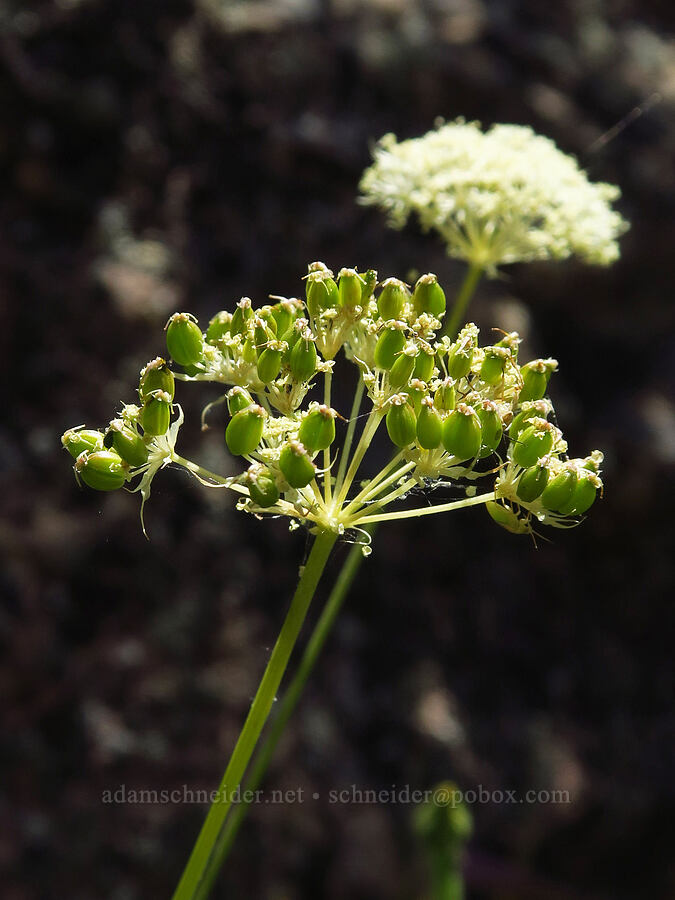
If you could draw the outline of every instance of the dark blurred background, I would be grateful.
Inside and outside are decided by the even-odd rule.
[[[233,500],[169,470],[158,477],[146,515],[151,541],[141,535],[136,496],[79,491],[58,440],[66,426],[104,425],[122,400],[133,401],[138,368],[163,350],[162,325],[174,309],[191,309],[203,321],[246,294],[262,304],[269,293],[297,295],[308,261],[379,269],[381,276],[434,270],[451,292],[464,274],[433,236],[388,230],[377,212],[356,206],[357,183],[375,139],[390,130],[405,138],[426,132],[438,116],[529,124],[578,156],[592,177],[622,186],[621,212],[632,222],[619,263],[607,271],[569,263],[508,267],[497,281],[483,283],[470,314],[483,326],[517,327],[526,337],[525,355],[555,355],[562,365],[551,386],[559,420],[577,456],[599,447],[606,452],[606,493],[582,527],[533,543],[500,530],[481,509],[382,529],[276,758],[266,786],[322,793],[320,801],[255,807],[214,897],[379,898],[423,896],[426,870],[411,828],[411,806],[329,804],[327,791],[344,787],[425,789],[448,777],[464,788],[569,790],[570,804],[476,804],[467,867],[469,898],[665,898],[675,896],[673,750],[673,555],[675,191],[675,20],[672,4],[655,0],[566,0],[556,3],[509,0],[285,0],[281,2],[65,0],[29,3],[6,0],[0,6],[0,357],[2,361],[0,691],[2,699],[0,826],[2,893],[7,900],[169,897],[205,814],[197,804],[103,804],[103,790],[215,788],[279,628],[305,549],[305,536],[276,521],[258,522],[234,510]],[[200,436],[196,412],[219,392],[208,386],[179,391],[191,418],[180,439],[184,452],[223,472],[231,469],[219,427]],[[647,110],[608,142],[599,138],[643,103]]]

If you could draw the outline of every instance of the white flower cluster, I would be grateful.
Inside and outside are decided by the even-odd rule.
[[[493,273],[499,264],[545,259],[563,259],[575,254],[590,264],[608,265],[619,257],[618,238],[629,225],[610,205],[620,194],[618,187],[604,183],[591,183],[574,158],[561,152],[552,140],[535,134],[529,126],[497,125],[482,133],[479,124],[457,120],[417,138],[398,142],[393,134],[384,135],[374,150],[374,162],[364,173],[360,185],[362,203],[383,208],[393,227],[401,229],[414,212],[424,230],[437,230],[446,244],[448,253]]]

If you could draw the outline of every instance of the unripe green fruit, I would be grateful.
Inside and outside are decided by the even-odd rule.
[[[259,379],[265,384],[270,383],[276,379],[279,373],[281,366],[283,354],[281,350],[268,347],[262,351],[258,359],[257,366],[257,371]]]
[[[447,362],[447,367],[448,375],[455,380],[465,377],[470,372],[473,359],[474,348],[469,342],[464,342],[463,345],[456,344],[452,346],[449,352]]]
[[[293,378],[298,382],[302,383],[307,382],[312,378],[316,371],[317,365],[317,353],[314,341],[301,337],[295,344],[290,355],[290,368]]]
[[[332,277],[326,272],[318,271],[309,275],[306,281],[306,297],[308,310],[313,318],[319,317],[321,313],[331,308],[338,309],[340,300],[338,286]]]
[[[246,472],[246,481],[251,499],[261,508],[268,508],[272,506],[279,500],[280,492],[273,475],[267,467],[257,466]]]
[[[75,464],[75,470],[84,483],[92,489],[100,491],[112,491],[120,488],[126,483],[127,467],[120,457],[114,450],[99,450],[81,454]]]
[[[257,351],[259,353],[266,347],[269,342],[275,339],[276,335],[276,331],[271,329],[266,322],[262,318],[258,317],[255,321],[254,328],[254,334],[253,341]],[[276,324],[274,321],[274,329],[276,329]]]
[[[175,393],[175,379],[173,373],[164,359],[158,357],[147,364],[141,372],[138,392],[142,403],[153,393],[158,390],[167,393],[172,401]]]
[[[239,302],[232,316],[230,327],[230,331],[233,336],[246,334],[249,320],[253,317],[254,313],[249,298],[242,298]]]
[[[555,368],[557,364],[554,360],[540,360],[532,361],[522,366],[520,370],[523,380],[523,385],[519,397],[521,403],[526,401],[537,400],[543,398],[546,392],[551,373]]]
[[[557,511],[564,507],[570,502],[577,484],[577,476],[576,471],[572,468],[565,468],[556,476],[549,481],[541,496],[541,502],[544,508],[553,511]]]
[[[420,380],[428,383],[431,379],[433,374],[435,363],[435,354],[432,352],[428,354],[423,347],[416,357],[413,375]]]
[[[124,461],[134,468],[142,466],[148,461],[148,450],[141,436],[121,420],[117,419],[112,422],[104,440],[105,446],[114,449]]]
[[[548,423],[528,425],[519,435],[513,447],[513,461],[524,468],[528,468],[534,465],[537,461],[550,452],[553,444],[553,433]]]
[[[144,432],[146,436],[159,436],[166,433],[170,425],[171,409],[171,402],[168,394],[161,391],[155,391],[146,400],[141,412],[140,421]]]
[[[503,528],[512,533],[517,534],[529,533],[530,529],[527,523],[519,518],[513,510],[495,501],[487,501],[485,506],[492,519]]]
[[[249,455],[257,448],[263,436],[265,412],[260,406],[254,404],[236,413],[230,421],[226,429],[225,437],[228,448],[233,455]]]
[[[83,452],[98,450],[103,448],[104,435],[99,431],[91,429],[79,429],[73,428],[67,430],[62,437],[62,445],[70,454],[75,459],[80,456]]]
[[[361,300],[363,305],[371,298],[375,289],[377,282],[377,270],[369,269],[362,275],[363,281],[362,292],[362,296]]]
[[[361,303],[362,297],[362,279],[354,269],[343,269],[339,274],[338,286],[340,307],[348,309],[353,309]]]
[[[416,416],[418,415],[420,410],[422,401],[428,396],[428,387],[425,382],[415,378],[412,378],[406,388],[406,392],[408,395],[408,401],[413,408]]]
[[[202,360],[203,352],[203,335],[197,323],[187,313],[176,313],[170,318],[166,334],[166,342],[169,353],[176,362],[183,366],[194,365]]]
[[[456,402],[456,393],[454,380],[450,378],[446,378],[437,388],[434,395],[434,404],[437,409],[443,411],[450,411],[454,409]]]
[[[524,470],[519,479],[516,491],[518,497],[525,502],[530,503],[540,497],[547,484],[549,476],[549,471],[547,467],[542,465],[535,465]]]
[[[232,318],[232,314],[226,311],[220,311],[211,318],[206,334],[206,342],[214,346],[223,338],[230,334],[230,329]]]
[[[309,456],[305,447],[298,441],[290,441],[282,448],[279,460],[280,469],[289,485],[297,490],[309,484],[315,476],[316,469]]]
[[[416,359],[412,356],[407,355],[407,353],[400,353],[394,362],[389,372],[389,382],[390,388],[397,391],[407,385],[414,371]]]
[[[335,412],[327,406],[320,406],[309,411],[302,420],[298,434],[298,439],[310,453],[327,449],[335,439]]]
[[[258,353],[254,341],[249,338],[247,338],[244,342],[241,353],[242,353],[242,359],[246,362],[252,365],[257,363],[257,359]]]
[[[414,411],[408,402],[399,398],[399,401],[391,403],[386,415],[386,428],[392,443],[399,448],[404,448],[408,446],[415,440],[416,434],[416,419]]]
[[[402,330],[398,328],[385,328],[378,338],[374,352],[374,361],[376,367],[386,370],[390,370],[394,364],[398,356],[405,346],[405,336]]]
[[[228,410],[231,416],[233,416],[252,405],[254,402],[251,395],[246,388],[237,385],[231,388],[227,393],[227,400]]]
[[[442,436],[442,421],[438,412],[434,407],[432,401],[429,399],[422,402],[420,410],[417,417],[416,430],[417,441],[422,448],[426,450],[432,450],[440,447]]]
[[[385,320],[398,319],[404,308],[408,295],[408,290],[404,283],[398,279],[394,278],[387,278],[383,284],[381,292],[377,300],[378,311],[381,317]]]
[[[436,276],[430,273],[420,277],[415,286],[412,300],[415,311],[418,316],[424,313],[430,314],[437,318],[443,316],[446,310],[446,300],[444,291],[438,283]]]
[[[575,486],[571,497],[567,503],[559,508],[559,512],[564,515],[580,515],[586,512],[593,504],[596,498],[597,492],[597,485],[594,479],[589,477],[579,477]]]
[[[295,318],[288,304],[284,304],[282,301],[272,307],[272,315],[276,323],[277,328],[276,332],[278,339],[284,339],[285,334],[291,327]]]
[[[443,421],[442,440],[445,449],[460,460],[464,460],[477,457],[481,446],[481,427],[479,418],[475,411],[464,404],[459,404],[455,410]]]
[[[489,385],[495,385],[502,379],[509,354],[509,351],[502,348],[495,347],[493,348],[486,348],[484,357],[480,371],[480,377],[483,382]]]
[[[492,453],[498,446],[502,438],[503,432],[501,420],[495,404],[490,401],[484,401],[477,411],[481,426],[481,457],[486,456]]]

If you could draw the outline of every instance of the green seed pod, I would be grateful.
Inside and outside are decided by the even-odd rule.
[[[232,314],[227,311],[220,311],[213,316],[210,321],[206,333],[206,342],[212,345],[217,345],[220,340],[230,334],[230,329],[232,318]]]
[[[273,307],[268,304],[261,307],[257,312],[257,316],[266,324],[268,328],[275,337],[277,336],[277,323],[273,313]]]
[[[553,445],[553,430],[551,424],[541,419],[535,419],[533,423],[522,430],[513,446],[512,456],[515,463],[524,468],[528,468],[532,466],[540,459],[549,453]]]
[[[475,410],[463,403],[459,403],[456,408],[443,422],[442,441],[446,450],[460,460],[464,460],[477,457],[481,447],[481,427],[480,420]]]
[[[489,347],[485,349],[485,354],[480,371],[480,377],[483,382],[489,385],[496,385],[503,377],[507,361],[510,355],[510,351],[504,348],[498,347]]]
[[[520,519],[513,510],[495,501],[488,501],[485,505],[488,512],[494,521],[509,532],[516,534],[530,533],[531,529],[527,521]]]
[[[148,461],[148,450],[141,436],[120,419],[116,419],[111,422],[104,442],[106,447],[112,447],[124,461],[134,468],[142,466]]]
[[[258,376],[263,383],[267,384],[275,380],[279,374],[282,362],[283,351],[277,347],[281,346],[275,342],[260,353],[257,364],[257,370]]]
[[[530,362],[522,366],[520,370],[523,380],[523,385],[519,397],[521,403],[525,401],[536,400],[543,398],[546,392],[551,373],[557,368],[557,361],[552,359],[538,359]]]
[[[231,416],[233,416],[252,405],[254,401],[251,395],[247,389],[241,386],[236,385],[229,390],[226,395],[227,399],[228,410]]]
[[[579,476],[571,497],[568,502],[559,508],[559,512],[564,515],[580,515],[586,512],[593,504],[596,498],[597,491],[601,483],[596,475]]]
[[[268,508],[272,506],[279,500],[280,492],[275,479],[271,471],[267,467],[255,464],[246,473],[245,480],[251,498],[255,504],[262,508]]]
[[[254,330],[253,341],[257,351],[259,353],[266,347],[269,342],[275,339],[276,333],[268,325],[266,321],[258,316],[253,320],[254,324]],[[274,326],[276,329],[276,322]]]
[[[408,384],[415,368],[416,358],[402,351],[393,363],[389,372],[389,385],[393,390],[398,391]]]
[[[154,391],[146,400],[142,409],[140,420],[145,436],[157,436],[164,435],[167,431],[169,427],[172,407],[170,397],[168,393],[161,391]]]
[[[230,421],[226,429],[225,438],[229,451],[234,455],[250,455],[258,446],[262,438],[265,418],[265,412],[259,405],[253,404],[248,407],[236,413]]]
[[[369,268],[362,276],[363,281],[362,292],[362,296],[361,300],[363,306],[371,298],[377,284],[377,271]]]
[[[175,379],[173,373],[164,359],[158,357],[146,365],[141,371],[138,393],[142,403],[154,392],[158,390],[166,392],[173,401],[175,390]]]
[[[338,279],[339,301],[340,307],[347,309],[352,309],[361,304],[362,298],[363,278],[353,269],[343,268],[339,273]]]
[[[451,378],[446,378],[437,388],[434,395],[434,404],[437,409],[443,412],[450,411],[454,409],[456,401],[455,381]]]
[[[256,364],[258,353],[254,341],[248,337],[244,342],[241,353],[243,360],[251,365]]]
[[[582,464],[583,468],[593,473],[598,474],[600,471],[604,458],[604,456],[602,452],[598,450],[594,450],[591,454],[584,459]]]
[[[445,294],[438,282],[437,278],[434,274],[430,273],[420,277],[415,286],[412,300],[415,311],[418,316],[423,313],[427,313],[437,318],[443,316],[446,310],[446,301]]]
[[[434,407],[433,401],[429,398],[422,400],[420,411],[417,418],[416,429],[417,440],[420,446],[426,450],[432,450],[438,448],[441,442],[442,436],[442,421],[439,413]]]
[[[61,440],[63,448],[67,450],[73,458],[77,459],[84,451],[92,451],[103,449],[104,435],[99,431],[91,429],[79,428],[71,428],[64,433]]]
[[[387,278],[382,285],[382,289],[377,301],[378,310],[381,317],[386,320],[398,319],[402,312],[409,295],[408,289],[404,283],[396,278]]]
[[[293,440],[285,444],[281,451],[279,462],[279,466],[283,475],[290,486],[297,489],[303,488],[310,483],[315,476],[316,469],[302,443]]]
[[[574,467],[565,467],[559,474],[551,478],[541,496],[541,502],[544,508],[553,511],[558,511],[569,503],[573,495],[577,482],[577,474]]]
[[[340,303],[340,299],[338,287],[329,270],[324,271],[319,270],[309,273],[306,282],[306,298],[308,311],[313,318],[317,318],[325,311],[329,309],[337,309]]]
[[[391,399],[390,405],[386,415],[386,428],[392,443],[399,448],[404,448],[408,446],[416,439],[416,417],[413,409],[407,401],[404,395],[395,395]]]
[[[292,304],[288,300],[283,300],[272,306],[272,315],[276,323],[276,334],[279,339],[283,339],[295,320],[295,316]]]
[[[291,373],[296,382],[307,383],[315,374],[317,367],[318,358],[315,343],[313,340],[301,336],[296,342],[291,352],[289,362]]]
[[[191,366],[201,361],[203,354],[203,335],[194,317],[186,313],[175,313],[169,320],[166,333],[166,342],[169,353],[176,362],[183,366]]]
[[[468,375],[471,369],[474,352],[474,348],[471,342],[463,338],[461,341],[457,341],[450,349],[447,360],[447,367],[448,375],[456,381]]]
[[[519,479],[516,491],[518,497],[526,503],[530,503],[540,497],[547,484],[549,476],[549,472],[548,467],[544,464],[546,460],[540,460],[539,463],[524,470]]]
[[[416,378],[428,383],[432,378],[435,365],[435,355],[432,349],[429,353],[423,346],[415,359],[415,366],[413,374]]]
[[[406,388],[406,392],[408,395],[408,401],[413,408],[416,416],[418,416],[421,408],[421,404],[423,400],[428,394],[428,388],[427,384],[419,379],[412,378]]]
[[[335,439],[335,411],[327,406],[322,405],[313,408],[303,417],[298,434],[298,439],[310,453],[327,449]]]
[[[114,450],[97,450],[92,452],[85,452],[78,457],[75,464],[75,471],[86,485],[95,490],[102,491],[112,491],[121,488],[127,480],[127,468],[124,462]]]
[[[489,400],[484,400],[477,410],[481,426],[481,457],[487,456],[496,450],[502,438],[503,432],[502,424],[496,404]]]
[[[386,370],[390,370],[399,354],[403,349],[405,345],[405,335],[399,326],[385,328],[380,335],[377,341],[374,352],[374,362],[376,367]]]
[[[551,410],[551,406],[548,400],[541,400],[526,403],[524,408],[519,411],[513,419],[509,428],[509,436],[512,440],[516,440],[519,434],[536,416],[545,420]]]
[[[244,297],[238,302],[230,324],[230,331],[233,336],[246,334],[248,328],[248,324],[254,314],[250,298]]]

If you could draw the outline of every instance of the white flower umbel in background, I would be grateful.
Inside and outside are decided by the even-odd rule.
[[[364,172],[360,185],[362,203],[382,208],[393,228],[401,228],[414,213],[423,229],[436,231],[445,243],[449,255],[466,261],[470,267],[470,280],[477,281],[483,271],[493,276],[498,266],[511,263],[577,256],[589,264],[608,265],[619,257],[618,237],[629,227],[612,205],[621,193],[615,185],[590,182],[575,158],[560,151],[552,140],[536,134],[530,127],[498,124],[483,133],[478,123],[459,121],[442,125],[421,137],[399,142],[393,134],[385,135],[375,147],[373,164]],[[454,336],[464,310],[459,302],[456,319],[446,325],[447,333]],[[468,284],[470,294],[475,284]]]

